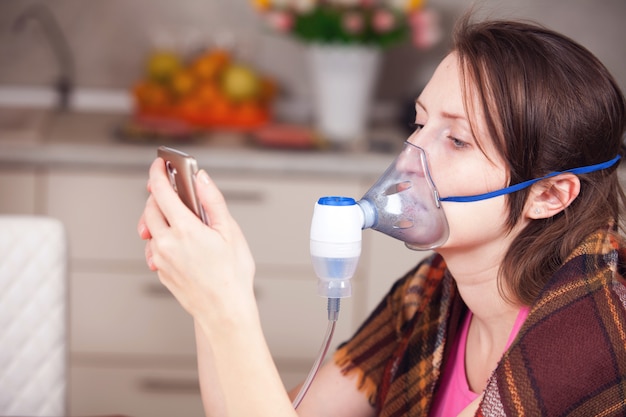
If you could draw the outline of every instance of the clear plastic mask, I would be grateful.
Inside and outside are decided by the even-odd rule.
[[[443,209],[439,201],[439,196],[429,171],[426,155],[423,149],[406,141],[404,148],[381,177],[367,192],[358,203],[361,207],[365,217],[364,228],[372,228],[404,242],[408,248],[416,250],[429,250],[440,246],[447,240],[449,233],[448,223]]]
[[[561,171],[552,172],[547,175],[497,190],[477,195],[441,197],[432,181],[425,152],[422,148],[406,141],[403,150],[379,179],[367,192],[358,203],[364,214],[364,229],[371,228],[403,241],[409,249],[420,250],[436,249],[445,243],[449,235],[449,226],[441,202],[468,203],[492,198],[512,193],[528,187],[537,182],[562,173],[584,174],[609,168],[616,164],[620,159],[619,155],[605,162]]]

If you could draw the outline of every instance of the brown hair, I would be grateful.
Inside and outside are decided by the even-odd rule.
[[[466,107],[470,110],[472,94],[478,98],[489,133],[498,151],[508,163],[510,185],[554,172],[605,162],[613,158],[621,151],[626,115],[624,98],[616,82],[599,60],[584,47],[564,36],[535,24],[509,21],[471,22],[467,14],[456,27],[453,49],[458,55],[463,78]],[[618,226],[626,199],[618,181],[616,165],[611,168],[579,176],[581,184],[580,193],[570,206],[554,217],[532,221],[511,244],[500,268],[500,288],[509,299],[530,305],[546,282],[578,244],[588,235],[611,224]],[[506,196],[509,209],[508,227],[512,229],[519,220],[528,195],[527,189]]]

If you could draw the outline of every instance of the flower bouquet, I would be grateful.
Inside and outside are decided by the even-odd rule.
[[[424,0],[252,0],[256,8],[271,28],[281,33],[290,34],[306,43],[329,44],[352,44],[385,48],[410,39],[417,48],[425,49],[435,44],[440,38],[438,15],[432,10],[424,6]]]
[[[426,49],[434,45],[440,38],[439,22],[437,13],[425,7],[424,0],[251,0],[267,24],[277,32],[292,36],[307,45],[306,52],[311,73],[314,121],[316,131],[330,143],[343,147],[366,138],[368,120],[376,81],[379,73],[382,51],[389,47],[410,40],[418,49]]]

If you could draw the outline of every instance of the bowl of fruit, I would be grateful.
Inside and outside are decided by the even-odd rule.
[[[132,87],[132,95],[134,102],[134,113],[125,133],[139,137],[189,137],[209,131],[226,130],[248,132],[268,124],[271,119],[271,108],[276,92],[276,83],[271,79],[263,75],[252,66],[234,58],[230,51],[216,48],[203,51],[187,61],[175,52],[164,50],[154,51],[147,57],[144,74]]]

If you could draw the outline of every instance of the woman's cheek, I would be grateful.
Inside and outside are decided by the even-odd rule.
[[[443,205],[450,231],[450,237],[444,246],[459,245],[476,246],[486,242],[491,242],[500,238],[506,233],[507,210],[502,197],[498,197],[494,199],[468,203],[450,202],[444,202]]]

